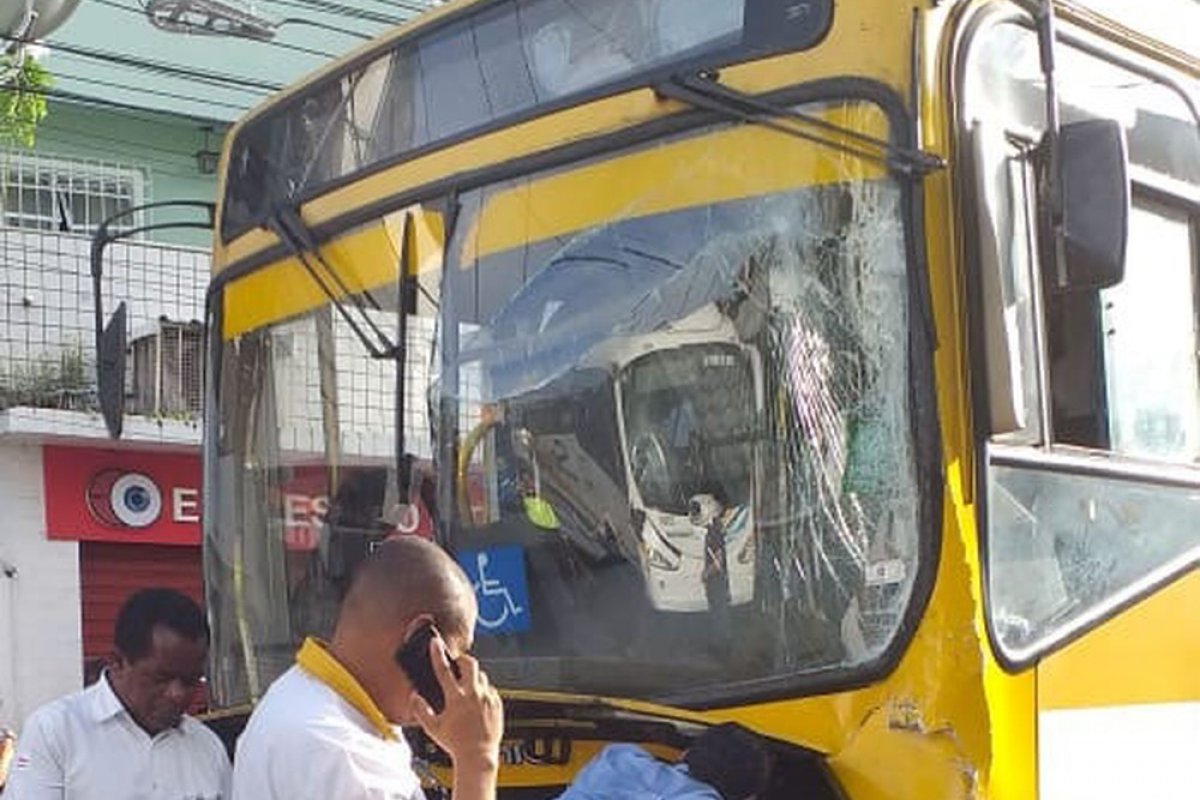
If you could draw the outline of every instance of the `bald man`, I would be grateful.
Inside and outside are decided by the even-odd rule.
[[[398,726],[417,724],[453,758],[454,800],[494,799],[503,719],[501,700],[474,659],[469,654],[478,610],[470,583],[459,567],[439,546],[413,536],[387,541],[362,562],[341,607],[332,640],[327,645],[310,637],[297,655],[297,663],[272,685],[253,713],[237,745],[232,800],[424,800],[410,750]],[[437,715],[417,693],[394,659],[396,650],[429,621],[442,635],[429,642],[434,669],[445,695],[445,708]],[[457,661],[461,677],[453,674],[446,654]]]

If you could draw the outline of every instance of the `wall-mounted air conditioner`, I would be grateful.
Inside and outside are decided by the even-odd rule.
[[[129,413],[159,416],[199,416],[203,406],[203,324],[196,321],[183,322],[160,318],[158,322],[144,329],[136,330],[131,338],[129,363],[131,369]]]

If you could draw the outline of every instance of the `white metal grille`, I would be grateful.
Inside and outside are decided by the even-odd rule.
[[[91,235],[102,222],[117,213],[141,205],[148,191],[148,175],[145,170],[115,163],[8,152],[0,154],[0,208],[3,225],[7,227],[86,234]],[[125,226],[141,223],[135,215],[124,221]]]
[[[152,415],[173,415],[198,418],[202,410],[203,394],[202,379],[203,369],[203,326],[199,321],[179,322],[161,319],[153,331],[143,336],[135,336],[131,345],[132,381],[126,385],[131,385],[132,397],[128,407],[129,413]]]
[[[93,293],[89,258],[91,241],[84,236],[0,226],[0,409],[18,405],[78,409],[95,408],[95,374]],[[204,249],[124,240],[109,247],[102,282],[108,313],[121,301],[129,303],[128,329],[131,344],[139,333],[158,331],[164,317],[191,332],[203,318],[204,295],[209,277],[209,253]],[[201,366],[198,351],[185,336],[182,350],[176,338],[162,351],[165,358],[176,352],[178,359],[164,366],[180,370],[176,377],[169,369],[162,380],[163,413],[182,414],[198,407]],[[155,413],[156,399],[144,410],[130,413]]]

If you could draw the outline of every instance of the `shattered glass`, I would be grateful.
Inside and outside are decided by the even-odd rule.
[[[554,225],[554,209],[537,201],[562,175],[553,172],[468,193],[447,269],[445,326],[461,330],[441,356],[446,375],[470,369],[489,414],[467,475],[473,501],[459,504],[449,545],[470,551],[518,542],[529,554],[532,629],[478,637],[477,648],[502,684],[646,696],[851,665],[876,657],[897,633],[917,569],[917,496],[909,398],[908,291],[898,186],[887,178],[852,179],[861,167],[849,156],[820,152],[815,161],[847,177],[817,186],[800,179],[789,189],[679,207],[668,199],[689,192],[719,196],[741,182],[744,160],[715,145],[643,191],[613,186],[611,220],[504,246],[507,211],[516,201],[530,228]],[[555,509],[555,525],[539,530],[526,510],[531,496]],[[862,124],[869,111],[851,106],[846,115]]]
[[[562,168],[465,192],[442,270],[422,275],[405,364],[405,460],[395,463],[394,366],[370,360],[327,306],[224,343],[221,400],[224,437],[215,480],[240,500],[214,512],[214,655],[224,666],[213,687],[226,704],[260,692],[306,633],[326,634],[350,568],[379,539],[420,526],[455,554],[477,583],[481,609],[475,647],[497,685],[657,699],[855,667],[876,659],[901,633],[923,552],[914,421],[910,282],[898,180],[850,154],[758,128],[720,125]],[[872,134],[887,124],[877,106],[836,101],[803,108]],[[395,286],[373,290],[385,330]],[[293,534],[299,510],[307,509],[309,529]],[[520,573],[498,571],[515,551]]]
[[[989,588],[994,625],[1005,651],[1018,658],[1035,651],[1044,640],[1084,622],[1104,605],[1135,597],[1138,586],[1157,575],[1165,576],[1200,561],[1200,487],[1148,485],[1131,478],[1106,478],[995,466],[989,490],[991,513]]]

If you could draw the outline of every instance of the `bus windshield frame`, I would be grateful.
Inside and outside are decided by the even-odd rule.
[[[867,661],[848,668],[827,669],[717,687],[709,686],[700,692],[663,693],[659,690],[635,692],[633,696],[700,706],[721,702],[792,695],[797,691],[822,691],[872,680],[889,673],[907,645],[928,600],[932,587],[937,549],[940,545],[940,517],[934,510],[940,507],[941,498],[938,437],[934,411],[930,341],[923,337],[930,331],[925,309],[923,264],[918,260],[916,242],[920,194],[918,181],[908,174],[893,175],[899,191],[897,211],[903,231],[903,245],[910,316],[909,345],[912,386],[908,388],[911,405],[920,524],[918,574],[913,576],[912,591],[902,619],[885,649]],[[885,113],[892,139],[904,144],[910,131],[902,106],[894,95],[879,85],[853,78],[798,87],[784,94],[785,99],[801,98],[805,103],[821,97],[825,102],[870,102]],[[211,291],[214,308],[221,309],[220,292],[229,282],[247,276],[246,270],[235,270],[218,276]],[[218,677],[215,688],[219,700],[245,699],[243,693]],[[429,498],[443,508],[453,507],[456,498],[440,489],[430,491]],[[216,341],[213,348],[213,375],[219,374],[224,342]],[[529,675],[556,668],[532,658]],[[209,473],[208,480],[228,486],[231,476]],[[220,460],[215,453],[208,463],[214,467]],[[629,146],[618,139],[612,147]],[[218,323],[210,330],[223,330]],[[216,512],[205,519],[216,520]],[[211,422],[218,424],[215,413]]]

